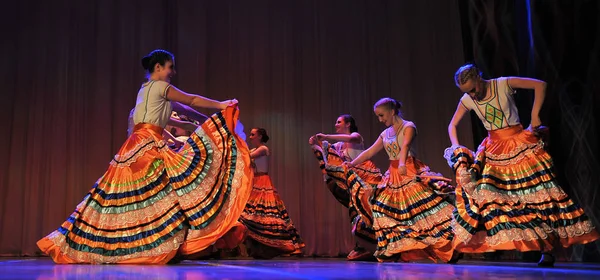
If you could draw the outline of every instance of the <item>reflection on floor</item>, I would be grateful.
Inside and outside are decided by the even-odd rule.
[[[48,258],[0,259],[0,279],[167,279],[328,279],[489,279],[517,279],[521,280],[532,279],[600,279],[600,264],[570,263],[557,263],[556,268],[538,268],[535,263],[463,261],[455,265],[427,263],[387,263],[365,262],[349,262],[342,259],[316,259],[308,258],[298,259],[252,260],[232,260],[186,261],[176,265],[153,266],[133,265],[56,265]]]

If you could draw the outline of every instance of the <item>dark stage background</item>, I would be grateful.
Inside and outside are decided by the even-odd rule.
[[[551,151],[556,161],[560,180],[577,201],[581,202],[597,226],[600,213],[596,196],[598,184],[598,101],[599,5],[598,1],[453,1],[443,0],[409,1],[342,0],[282,1],[45,1],[7,2],[1,22],[5,27],[1,47],[5,66],[0,71],[3,82],[1,119],[4,132],[0,138],[0,255],[39,255],[35,242],[59,226],[107,167],[109,161],[125,139],[128,113],[135,103],[135,96],[144,76],[139,59],[154,48],[165,48],[175,53],[178,74],[172,82],[181,89],[216,99],[238,98],[246,131],[258,125],[267,129],[271,137],[271,176],[306,244],[306,255],[331,256],[344,255],[354,247],[346,210],[328,193],[306,139],[316,132],[332,132],[337,115],[347,113],[354,115],[361,133],[369,146],[383,129],[372,112],[372,103],[387,95],[404,102],[404,117],[417,123],[419,135],[416,142],[420,158],[437,171],[452,176],[441,154],[449,144],[446,129],[461,94],[453,83],[453,72],[463,63],[474,59],[490,76],[523,75],[547,80],[549,87],[542,119],[552,132]],[[461,142],[473,149],[483,136],[479,126],[466,119],[459,130]],[[594,244],[567,251],[570,260],[598,260],[598,249]],[[518,96],[524,123],[528,123],[532,94],[525,92]],[[388,165],[383,151],[375,160],[383,170]]]
[[[543,123],[550,128],[549,150],[554,159],[558,179],[563,187],[584,209],[596,226],[600,226],[600,192],[599,135],[600,123],[598,118],[600,86],[600,19],[600,1],[542,1],[484,1],[459,1],[465,60],[476,62],[489,77],[517,75],[542,79],[548,83],[546,99],[540,115]],[[592,244],[576,246],[558,252],[561,258],[574,261],[600,261],[600,242]],[[528,126],[531,118],[530,109],[533,103],[533,92],[521,91],[516,96],[522,123]],[[487,135],[480,122],[473,122],[474,141],[478,143]],[[530,256],[531,260],[536,260],[536,256]]]

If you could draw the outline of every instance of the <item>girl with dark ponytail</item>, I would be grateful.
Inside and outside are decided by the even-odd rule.
[[[339,151],[344,151],[346,157],[350,160],[356,157],[364,148],[363,138],[358,132],[358,128],[354,119],[351,115],[346,114],[338,116],[335,125],[336,134],[327,134],[319,133],[315,135],[313,140],[320,142],[326,141],[335,143]]]
[[[362,137],[358,132],[358,128],[354,119],[351,115],[345,114],[338,117],[335,124],[335,130],[336,134],[328,134],[318,133],[310,138],[309,142],[324,174],[327,187],[337,200],[345,207],[349,208],[350,219],[353,224],[353,234],[355,237],[356,245],[354,249],[348,254],[347,259],[351,261],[366,260],[373,259],[376,241],[373,230],[365,226],[366,225],[357,214],[356,203],[352,200],[357,196],[348,187],[345,179],[340,177],[340,170],[335,168],[332,170],[325,169],[326,166],[334,167],[335,166],[340,167],[344,161],[351,161],[361,153],[364,149],[364,142]],[[379,169],[370,161],[366,161],[352,170],[358,173],[365,180],[375,184],[381,180],[381,174]]]
[[[281,198],[272,183],[269,174],[269,159],[270,151],[266,144],[269,139],[267,132],[264,128],[253,128],[250,133],[248,138],[253,166],[254,175],[252,191],[239,220],[247,229],[246,247],[250,256],[261,259],[269,259],[279,255],[288,254],[297,255],[302,253],[302,249],[305,245],[298,233],[298,232],[289,216],[285,206]]]
[[[249,149],[237,131],[239,113],[236,100],[216,101],[202,96],[185,93],[170,84],[171,77],[176,74],[174,55],[164,50],[154,50],[141,60],[148,79],[138,91],[136,105],[131,114],[130,135],[112,160],[105,174],[100,178],[69,218],[58,229],[39,241],[36,245],[57,263],[71,263],[162,264],[213,248],[217,249],[235,246],[242,241],[244,227],[237,222],[252,188]],[[164,128],[174,120],[171,116],[174,101],[195,109],[208,108],[220,110],[198,127],[190,136],[182,148],[175,152],[168,148],[163,138]]]

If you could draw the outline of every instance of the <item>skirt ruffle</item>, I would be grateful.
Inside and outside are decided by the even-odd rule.
[[[451,226],[454,207],[440,195],[436,193],[436,189],[450,187],[440,175],[430,171],[428,167],[410,156],[406,161],[407,175],[400,175],[397,161],[392,161],[389,169],[380,181],[365,181],[352,169],[345,169],[345,177],[351,193],[351,198],[365,227],[373,231],[377,241],[377,248],[374,255],[378,260],[383,261],[400,257],[402,261],[409,261],[427,258],[435,261],[439,260],[447,262],[451,259],[453,251],[451,242],[453,235]],[[335,168],[327,164],[326,169]]]
[[[110,163],[108,170],[99,179],[68,219],[55,231],[37,242],[38,247],[45,253],[51,256],[56,263],[112,263],[165,264],[177,254],[189,255],[202,251],[216,242],[235,226],[250,194],[252,186],[249,151],[245,143],[234,131],[239,111],[232,106],[221,112],[214,114],[199,127],[178,153],[169,149],[162,137],[162,128],[148,124],[137,124],[133,132]]]
[[[316,156],[325,179],[328,188],[337,200],[343,205],[348,208],[350,220],[352,223],[352,230],[354,235],[370,243],[376,243],[375,233],[371,226],[372,222],[369,220],[364,220],[365,217],[371,218],[370,210],[363,207],[368,204],[370,192],[365,196],[365,188],[356,188],[354,191],[349,185],[352,179],[348,180],[345,169],[342,164],[350,159],[345,157],[329,143],[325,141],[320,147],[312,147]],[[374,186],[382,180],[382,175],[380,170],[370,161],[366,161],[352,168],[352,176],[359,176],[363,181],[365,186]],[[360,198],[368,201],[359,202]]]
[[[564,248],[574,244],[584,244],[599,239],[597,231],[581,207],[574,203],[558,184],[553,173],[553,163],[550,156],[544,149],[544,144],[534,134],[517,126],[490,132],[489,136],[483,141],[475,155],[463,146],[454,150],[449,162],[456,172],[458,184],[456,190],[456,209],[454,216],[455,248],[463,252],[475,253],[499,250],[539,251],[550,251],[557,240]]]
[[[273,186],[268,174],[263,174],[254,176],[254,184],[252,192],[243,212],[240,217],[240,221],[248,230],[248,238],[255,241],[249,250],[250,255],[256,256],[262,258],[269,258],[279,254],[299,253],[305,245],[300,237],[289,216],[286,208],[277,191]],[[264,248],[255,248],[262,245],[268,247],[277,254],[268,254],[270,257],[260,256],[260,252],[266,251]]]

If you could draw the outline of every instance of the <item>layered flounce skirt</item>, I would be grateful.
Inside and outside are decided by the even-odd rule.
[[[370,201],[371,207],[371,220],[365,217],[364,220],[371,221],[377,240],[377,249],[374,255],[381,261],[388,259],[398,259],[398,253],[401,261],[410,261],[424,259],[447,262],[452,258],[453,251],[452,244],[453,234],[451,226],[452,220],[453,205],[446,200],[443,195],[437,194],[450,187],[441,175],[430,171],[429,167],[412,157],[408,157],[406,161],[407,174],[403,176],[398,172],[398,161],[391,161],[390,166],[383,179],[377,186]],[[354,189],[365,188],[364,183],[350,172],[348,177]]]
[[[364,195],[365,189],[357,189],[354,191],[350,188],[346,176],[346,171],[342,165],[344,161],[349,161],[352,159],[345,158],[341,152],[337,150],[329,143],[324,141],[321,146],[313,146],[313,151],[317,159],[324,176],[325,183],[330,191],[336,199],[340,203],[349,210],[349,216],[352,223],[352,231],[354,235],[370,243],[377,243],[375,233],[371,226],[362,219],[367,215],[358,215],[367,211],[367,209],[363,209],[364,206],[369,204],[368,200],[369,196]],[[382,172],[370,161],[366,161],[356,166],[351,168],[354,176],[360,176],[365,184],[374,188],[382,179]],[[361,199],[366,200],[362,202],[357,202]]]
[[[300,237],[289,216],[286,208],[276,189],[273,186],[269,175],[264,173],[255,174],[252,191],[239,220],[248,229],[247,234],[247,238],[252,241],[247,243],[247,247],[249,255],[259,258],[270,258],[284,254],[298,254],[305,245]]]
[[[162,128],[148,124],[139,124],[112,160],[106,173],[100,178],[71,215],[58,229],[37,242],[38,247],[57,263],[165,264],[176,255],[191,255],[207,248],[224,237],[234,226],[239,226],[238,219],[245,206],[251,191],[253,174],[251,173],[249,151],[245,143],[234,131],[239,112],[234,106],[214,114],[197,129],[178,153],[169,149],[162,137]]]
[[[450,187],[441,175],[430,171],[428,166],[411,157],[406,161],[407,175],[403,176],[398,173],[398,161],[391,161],[390,168],[383,177],[371,162],[367,162],[352,168],[347,168],[334,150],[324,146],[325,155],[320,157],[318,151],[314,152],[318,158],[327,158],[321,165],[328,178],[335,182],[339,189],[347,190],[349,205],[354,223],[354,233],[358,236],[364,235],[369,240],[375,241],[377,248],[374,254],[380,261],[399,258],[404,261],[427,259],[449,261],[453,253],[451,241],[453,236],[451,226],[453,207],[443,196],[436,193]]]
[[[553,163],[551,157],[543,148],[544,144],[532,133],[519,125],[499,130],[489,131],[489,136],[483,141],[475,155],[469,150],[463,147],[448,149],[446,153],[450,166],[454,168],[457,177],[456,198],[456,209],[454,216],[455,248],[461,252],[476,253],[500,250],[538,251],[550,251],[557,242],[566,247],[575,244],[582,244],[594,241],[599,237],[593,225],[582,209],[574,203],[558,184],[553,173]]]

